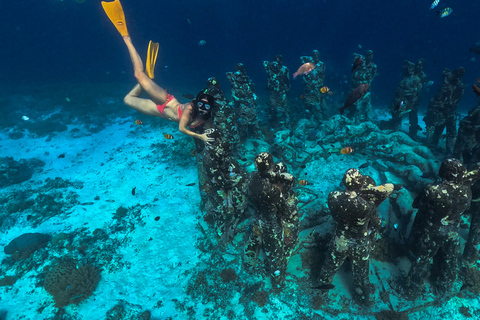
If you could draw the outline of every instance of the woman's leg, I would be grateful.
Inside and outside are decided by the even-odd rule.
[[[155,102],[150,99],[140,98],[140,96],[143,90],[140,84],[137,84],[125,97],[123,101],[126,105],[135,110],[145,114],[160,117],[164,117],[158,110]]]
[[[166,91],[154,82],[145,72],[143,63],[129,36],[124,36],[123,38],[125,43],[127,46],[134,69],[134,74],[137,81],[153,101],[156,104],[161,104],[165,103],[167,96]],[[134,88],[132,92],[136,89]]]

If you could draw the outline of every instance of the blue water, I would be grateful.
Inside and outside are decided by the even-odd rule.
[[[354,53],[364,54],[368,50],[373,50],[378,71],[372,85],[372,103],[374,108],[387,110],[397,86],[401,79],[404,60],[415,62],[422,58],[426,59],[425,72],[434,85],[423,91],[420,109],[425,109],[441,82],[443,68],[465,67],[465,94],[460,102],[459,111],[465,112],[478,105],[478,99],[471,91],[471,86],[480,75],[480,55],[468,51],[480,38],[478,23],[480,0],[441,0],[436,10],[429,10],[432,1],[343,0],[303,1],[279,0],[210,0],[198,1],[122,0],[129,33],[142,58],[146,55],[148,40],[161,43],[154,80],[180,97],[182,93],[195,93],[206,86],[207,77],[217,77],[229,99],[231,94],[225,72],[233,71],[237,63],[242,62],[254,83],[260,101],[268,101],[269,93],[266,89],[266,75],[262,62],[281,54],[291,74],[300,66],[300,56],[311,56],[313,50],[318,50],[326,68],[326,84],[335,94],[332,99],[342,103],[348,94]],[[128,171],[132,162],[140,167],[133,178],[107,178],[126,190],[119,190],[117,201],[126,194],[130,197],[132,188],[145,173],[144,165],[154,171],[148,183],[169,177],[168,189],[189,185],[196,175],[193,158],[187,154],[193,147],[185,143],[186,138],[176,131],[176,125],[136,113],[121,104],[121,98],[135,83],[131,62],[122,39],[105,14],[99,0],[32,0],[10,1],[0,0],[0,40],[0,113],[0,134],[11,134],[12,140],[0,141],[0,157],[18,157],[15,147],[9,148],[18,137],[22,155],[48,159],[45,172],[51,172],[53,163],[66,180],[70,163],[78,154],[87,157],[84,162],[103,172],[104,161],[111,166],[114,173]],[[362,156],[359,152],[349,158],[337,155],[315,165],[306,178],[319,185],[324,178],[327,188],[316,195],[322,199],[339,184],[325,178],[329,165],[338,172],[376,159]],[[184,203],[192,207],[182,212],[192,220],[199,201],[199,194],[195,188],[195,196]],[[154,198],[160,189],[147,183],[135,187],[140,194]],[[294,101],[304,90],[301,78],[292,82],[289,100]],[[28,130],[43,142],[29,155]],[[449,6],[454,12],[448,17],[440,18],[435,11]],[[52,124],[68,125],[70,131],[50,129]],[[171,133],[176,137],[172,142],[161,140],[164,133]],[[88,137],[99,132],[102,139],[87,143]],[[236,292],[232,284],[224,284],[223,292]],[[191,165],[188,172],[178,163],[180,159]],[[184,254],[197,255],[193,243]],[[144,126],[133,126],[134,118],[143,120]],[[173,201],[182,191],[173,195],[161,195]],[[57,137],[62,144],[57,144],[54,131],[64,132]],[[188,181],[176,181],[186,172]],[[21,120],[21,115],[28,115],[33,121]],[[132,149],[121,155],[117,152],[128,147]],[[194,231],[196,219],[187,226]],[[267,314],[273,319],[277,316],[274,310]],[[166,243],[170,242],[169,234],[162,236]],[[2,319],[2,299],[0,295],[0,319]],[[52,315],[50,304],[44,314]],[[122,167],[128,156],[129,168]],[[144,307],[154,309],[150,300]],[[145,206],[157,200],[144,200]],[[235,261],[237,270],[241,270],[241,264]],[[107,188],[100,184],[98,193]],[[252,285],[242,279],[237,283]],[[259,103],[260,108],[267,108],[265,103]],[[83,174],[81,166],[75,174]],[[162,146],[153,149],[154,142]],[[192,232],[192,242],[198,239]],[[184,269],[194,268],[184,263]],[[18,190],[10,188],[10,195]],[[295,312],[296,301],[290,311]],[[234,305],[239,304],[228,296]],[[300,258],[293,263],[301,264]],[[177,270],[179,278],[184,276]]]
[[[186,87],[196,91],[204,86],[206,77],[215,76],[228,88],[224,73],[232,70],[237,62],[244,63],[259,92],[263,91],[266,78],[261,62],[273,59],[274,54],[282,54],[286,65],[293,74],[299,64],[299,56],[310,55],[313,49],[319,50],[327,68],[327,81],[333,90],[342,91],[348,86],[341,83],[344,75],[348,77],[353,52],[362,53],[370,49],[374,51],[378,72],[372,97],[374,104],[388,104],[402,75],[402,66],[405,59],[413,61],[423,58],[427,60],[425,70],[431,80],[440,82],[443,68],[453,69],[459,66],[466,67],[465,84],[472,84],[479,75],[478,61],[471,61],[476,55],[469,51],[470,46],[480,39],[478,28],[478,14],[480,7],[479,1],[441,1],[437,8],[452,7],[454,12],[446,18],[439,18],[434,10],[428,10],[432,1],[377,1],[373,0],[355,1],[270,1],[237,0],[227,1],[145,1],[123,0],[130,34],[139,51],[144,54],[149,40],[159,41],[161,48],[157,70],[160,83],[167,87]],[[16,82],[28,83],[68,81],[132,82],[132,68],[123,42],[103,12],[99,1],[86,0],[82,5],[72,0],[23,1],[0,1],[2,40],[0,51],[0,79],[1,83]],[[477,99],[468,92],[461,103],[461,108],[470,109]],[[300,81],[293,84],[293,93],[300,92],[302,88]],[[197,46],[200,39],[208,42],[203,46]],[[427,92],[424,103],[430,99]]]

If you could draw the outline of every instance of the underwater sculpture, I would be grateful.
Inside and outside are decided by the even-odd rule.
[[[429,185],[415,199],[413,205],[418,210],[409,239],[414,260],[405,282],[404,287],[406,293],[414,296],[418,294],[425,279],[428,275],[430,262],[441,248],[442,256],[439,267],[435,269],[437,274],[436,289],[446,298],[451,296],[454,283],[458,273],[458,257],[460,241],[459,236],[459,227],[461,216],[470,205],[472,194],[471,187],[480,177],[480,167],[468,172],[463,164],[458,159],[447,159],[442,162],[439,173],[442,182],[433,185]]]
[[[461,79],[465,73],[465,69],[460,67],[454,70],[453,72],[448,69],[443,70],[443,83],[441,87],[437,92],[428,105],[428,110],[424,120],[427,127],[427,133],[430,139],[430,145],[437,148],[441,135],[446,127],[446,148],[447,154],[452,155],[454,148],[456,133],[456,114],[458,104],[464,93],[465,87],[461,80]]]
[[[394,190],[395,186],[389,183],[384,185],[377,186],[371,177],[362,175],[356,168],[346,170],[342,181],[345,186],[346,191],[332,191],[328,197],[328,205],[336,225],[333,239],[331,240],[329,249],[321,269],[318,281],[320,289],[327,288],[332,281],[336,273],[347,257],[352,258],[354,284],[353,297],[358,304],[367,305],[371,304],[371,296],[374,290],[369,280],[369,258],[377,232],[381,225],[381,219],[376,209]]]
[[[454,156],[458,159],[463,158],[464,163],[467,168],[475,167],[480,161],[480,104],[473,109],[469,111],[468,115],[463,118],[460,123],[454,151]],[[463,264],[468,267],[474,267],[479,257],[478,246],[480,243],[480,201],[477,200],[480,198],[480,183],[477,182],[472,185],[472,201],[469,209],[464,213],[471,215],[470,227],[463,254]]]
[[[422,87],[422,81],[416,73],[416,65],[409,61],[404,61],[403,71],[404,77],[396,89],[394,98],[391,104],[392,119],[391,120],[391,129],[398,131],[400,129],[404,115],[408,113],[410,126],[409,127],[409,135],[412,139],[416,139],[417,131],[421,130],[418,124],[418,107],[420,100],[420,94]]]
[[[329,119],[325,104],[325,94],[321,90],[325,82],[325,66],[324,62],[320,61],[320,54],[318,50],[313,50],[311,57],[307,56],[300,57],[301,63],[312,63],[316,66],[314,69],[303,77],[302,81],[305,87],[304,95],[306,108],[309,113],[309,118],[319,123],[323,120]]]
[[[275,164],[272,157],[269,153],[263,152],[256,156],[255,163],[256,171],[252,175],[249,187],[249,196],[255,208],[255,217],[249,239],[245,251],[245,267],[251,270],[256,268],[259,261],[259,252],[263,249],[265,256],[265,266],[266,272],[270,277],[273,289],[278,290],[284,286],[288,261],[298,241],[299,229],[299,216],[298,201],[292,189],[295,183],[295,179],[291,174],[287,173],[285,165],[281,163]]]
[[[289,74],[289,69],[283,65],[283,59],[281,55],[276,55],[274,61],[264,61],[263,65],[267,74],[267,87],[270,91],[270,101],[269,105],[270,111],[270,123],[272,127],[285,128],[289,123],[289,118],[290,118],[287,100],[287,93],[290,89]]]
[[[207,87],[205,92],[213,96],[215,99],[218,108],[216,108],[213,123],[213,127],[220,131],[223,139],[227,140],[231,146],[233,151],[240,153],[242,153],[243,144],[241,144],[236,121],[234,105],[228,102],[218,80],[214,77],[210,77],[207,81]]]
[[[367,91],[371,86],[371,84],[376,74],[377,68],[376,64],[373,61],[373,51],[368,50],[365,55],[365,56],[355,53],[353,57],[354,61],[354,68],[352,72],[350,91],[352,92],[357,89],[361,84],[368,84]],[[350,118],[354,118],[356,123],[359,123],[371,120],[373,115],[371,100],[371,96],[365,92],[356,102],[356,108],[349,108],[346,116]],[[355,66],[355,62],[362,62]]]
[[[245,139],[253,137],[259,134],[259,129],[256,106],[256,101],[257,97],[255,93],[253,82],[247,75],[245,67],[242,63],[238,63],[235,68],[235,72],[227,72],[226,76],[230,83],[234,104],[239,132],[241,141],[245,141]]]
[[[204,157],[203,162],[206,178],[204,189],[207,191],[207,199],[205,220],[216,229],[216,234],[226,242],[230,241],[235,235],[236,231],[236,227],[240,220],[244,218],[247,202],[247,184],[246,173],[237,161],[231,156],[230,143],[221,137],[219,131],[214,129],[207,129],[208,136],[214,138],[214,142],[207,143],[203,153]]]

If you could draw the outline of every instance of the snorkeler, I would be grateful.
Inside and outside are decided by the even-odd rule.
[[[199,133],[194,132],[202,128],[206,121],[210,119],[215,100],[215,98],[201,91],[193,101],[182,104],[172,95],[153,81],[154,76],[153,72],[158,51],[158,43],[149,43],[145,72],[143,68],[143,63],[139,55],[132,42],[127,29],[123,9],[119,0],[111,2],[106,2],[102,1],[102,5],[107,15],[123,38],[129,52],[134,69],[134,74],[138,84],[124,97],[124,103],[133,109],[145,114],[163,118],[175,122],[179,123],[179,131],[187,135],[206,142],[215,140],[208,137],[206,133]],[[150,98],[139,98],[144,90]]]

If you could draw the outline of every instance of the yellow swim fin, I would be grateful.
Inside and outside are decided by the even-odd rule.
[[[157,58],[159,47],[159,43],[155,43],[151,41],[150,40],[148,47],[146,63],[146,70],[145,70],[148,76],[152,79],[154,78],[154,70]]]
[[[116,0],[112,2],[108,2],[102,1],[102,6],[105,12],[118,31],[122,36],[129,36],[125,20],[124,12],[121,4],[119,0]]]

